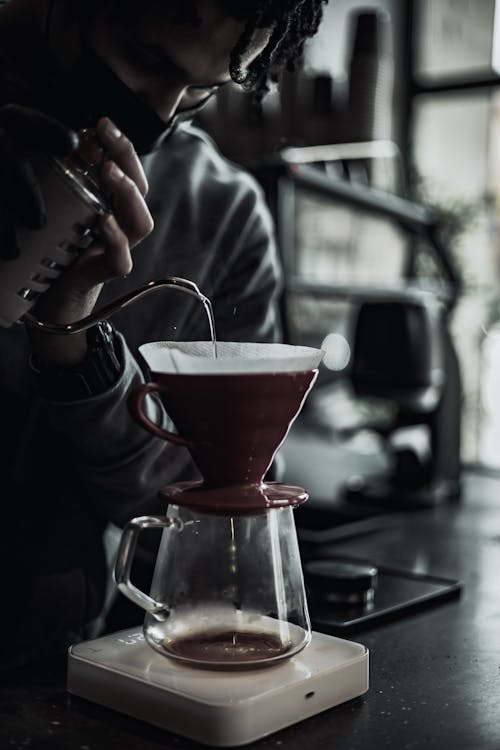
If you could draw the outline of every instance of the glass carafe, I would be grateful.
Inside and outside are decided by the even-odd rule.
[[[310,641],[311,633],[292,506],[277,507],[239,515],[223,515],[172,503],[166,517],[141,517],[132,520],[124,530],[116,568],[116,580],[121,592],[146,610],[144,625],[145,637],[150,646],[164,655],[191,665],[216,669],[243,669],[274,664],[299,652]],[[163,528],[150,595],[140,592],[130,581],[130,571],[135,545],[140,531],[146,528]]]

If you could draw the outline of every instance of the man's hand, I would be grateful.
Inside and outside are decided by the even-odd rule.
[[[30,229],[41,229],[46,223],[45,205],[33,164],[40,153],[63,157],[68,155],[78,147],[78,135],[58,121],[38,111],[14,104],[10,104],[0,107],[0,258],[5,259],[18,257],[19,251],[16,243],[14,225],[22,225]]]
[[[108,118],[103,118],[97,123],[96,134],[106,153],[106,159],[101,169],[99,178],[100,186],[112,206],[112,213],[102,218],[100,226],[100,239],[71,268],[68,273],[74,286],[72,295],[85,297],[90,293],[95,293],[102,283],[110,279],[129,274],[132,268],[131,250],[153,230],[153,220],[145,202],[148,187],[146,178],[140,161],[130,141],[120,132]]]
[[[141,163],[131,143],[114,125],[108,118],[102,118],[96,125],[96,134],[105,151],[106,159],[100,171],[99,182],[112,207],[112,213],[101,218],[99,237],[53,284],[40,298],[36,306],[36,315],[42,319],[55,323],[68,323],[76,321],[92,312],[103,284],[108,280],[128,274],[132,268],[131,250],[153,230],[153,221],[145,200],[148,186]],[[47,365],[70,365],[79,362],[85,355],[87,348],[85,333],[66,336],[56,336],[33,330],[31,335],[35,351],[40,362]]]

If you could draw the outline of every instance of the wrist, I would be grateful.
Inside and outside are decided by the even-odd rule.
[[[69,367],[77,365],[86,357],[88,350],[88,332],[65,334],[56,334],[48,332],[43,329],[29,326],[27,330],[31,341],[34,357],[39,365],[45,367]],[[41,298],[34,310],[34,314],[39,321],[49,321],[54,324],[65,324],[69,322],[81,321],[89,315],[94,309],[98,291],[94,290],[94,295],[79,295],[73,290],[71,300],[66,300],[63,315],[61,312],[62,306],[54,303],[54,292],[58,291],[56,286]]]
[[[59,364],[40,362],[35,355],[30,364],[36,373],[41,394],[48,399],[59,401],[73,401],[91,397],[103,393],[114,385],[119,378],[123,368],[119,351],[116,342],[116,335],[112,326],[107,322],[101,322],[81,334],[85,339],[85,353],[82,359],[72,364]]]

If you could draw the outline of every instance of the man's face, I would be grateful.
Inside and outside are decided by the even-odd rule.
[[[144,13],[135,28],[122,28],[104,11],[98,14],[89,32],[88,41],[101,58],[133,93],[145,100],[164,122],[168,122],[176,112],[194,107],[216,91],[230,80],[229,67],[230,53],[244,29],[242,22],[224,16],[213,0],[198,0],[197,11],[200,21],[197,25],[174,23],[160,3],[156,3]],[[271,32],[263,29],[255,32],[252,42],[242,59],[244,68],[250,64],[266,46]]]

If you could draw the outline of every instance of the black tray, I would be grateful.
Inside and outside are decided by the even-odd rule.
[[[462,585],[460,581],[383,566],[375,564],[378,570],[378,580],[373,603],[356,605],[345,603],[328,603],[309,598],[309,606],[312,628],[317,631],[333,635],[343,635],[402,616],[410,612],[460,596]],[[373,564],[373,561],[354,557],[331,555],[331,559],[343,560],[352,563]],[[317,556],[323,559],[330,556],[324,554],[324,550]],[[307,577],[305,582],[307,587]]]

